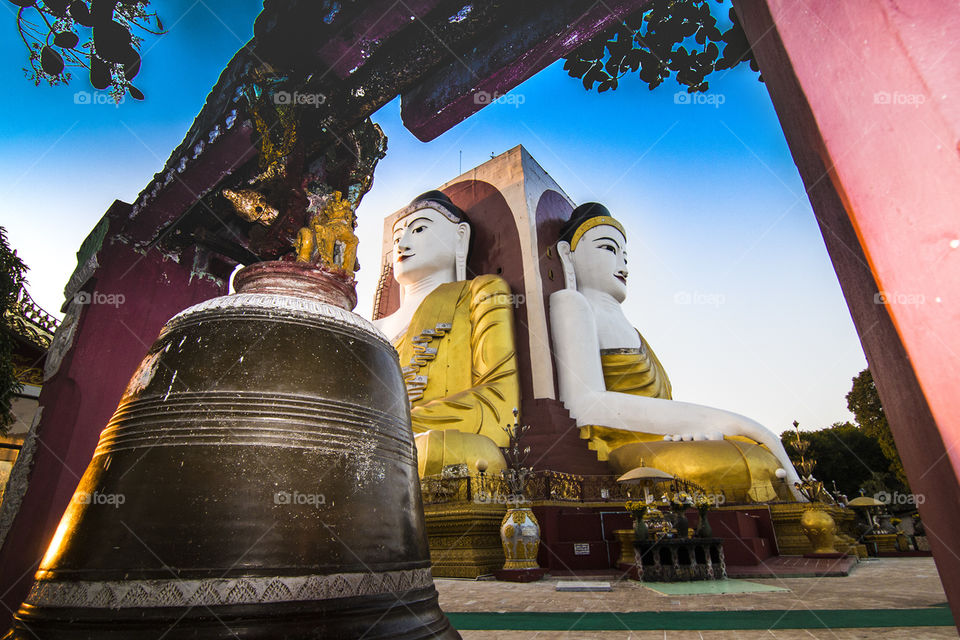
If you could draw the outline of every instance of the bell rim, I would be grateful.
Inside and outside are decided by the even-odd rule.
[[[199,314],[236,309],[252,309],[314,319],[320,318],[353,328],[377,338],[392,348],[387,336],[370,321],[355,313],[332,304],[304,297],[272,293],[235,293],[229,295],[212,298],[191,306],[172,317],[166,324],[161,335]]]

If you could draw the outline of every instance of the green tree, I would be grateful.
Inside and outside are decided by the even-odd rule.
[[[882,490],[891,492],[900,490],[900,484],[896,477],[886,471],[887,460],[879,442],[861,429],[848,422],[838,423],[816,431],[801,431],[801,439],[811,442],[805,457],[814,459],[816,463],[812,473],[818,480],[823,481],[826,489],[832,491],[835,481],[837,490],[851,498],[858,496],[861,487],[872,495]],[[787,452],[793,452],[797,437],[797,431],[789,430],[781,433],[781,439]]]
[[[16,394],[21,391],[22,386],[16,377],[12,358],[18,343],[17,336],[22,320],[18,311],[18,295],[24,284],[27,267],[8,244],[6,228],[0,227],[0,304],[2,304],[2,315],[0,315],[0,433],[5,433],[15,419],[12,410],[12,402]]]
[[[759,70],[746,36],[733,9],[728,9],[729,25],[724,31],[711,8],[711,0],[654,0],[643,9],[625,18],[610,29],[580,46],[566,57],[564,67],[570,76],[582,79],[583,86],[589,91],[596,83],[598,92],[617,88],[619,80],[629,73],[637,72],[640,80],[646,83],[652,91],[668,77],[672,77],[690,93],[707,91],[709,84],[707,78],[712,72],[732,68],[746,61],[755,72]],[[725,0],[716,0],[721,5]]]
[[[98,90],[109,90],[118,103],[127,92],[135,99],[141,100],[145,95],[130,83],[140,71],[141,59],[139,51],[143,39],[135,35],[137,31],[158,35],[166,32],[157,14],[148,12],[149,0],[9,0],[19,7],[16,15],[18,32],[27,50],[30,69],[24,68],[24,74],[38,86],[43,80],[53,85],[70,83],[71,77],[70,68],[81,69],[89,73],[90,83]]]
[[[898,452],[870,370],[865,369],[852,379],[853,385],[851,390],[846,396],[848,409],[854,414],[858,426],[866,433],[878,441],[886,457],[888,462],[885,468],[895,474],[904,487],[909,487],[905,472]]]

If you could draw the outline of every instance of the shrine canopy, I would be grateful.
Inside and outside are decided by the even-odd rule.
[[[315,0],[267,0],[255,23],[254,36],[229,62],[186,135],[162,168],[140,193],[129,215],[138,222],[124,231],[136,242],[162,242],[170,253],[186,245],[201,245],[237,264],[275,258],[304,223],[305,209],[294,195],[275,203],[281,214],[266,231],[240,221],[213,196],[228,182],[249,181],[257,173],[247,166],[288,161],[292,169],[290,184],[272,190],[277,193],[297,192],[296,180],[319,151],[340,145],[361,156],[349,134],[384,104],[401,95],[403,124],[422,141],[431,140],[613,24],[644,6],[648,0],[613,0],[603,3],[569,0],[552,3],[550,12],[537,3],[480,3],[440,0],[319,2]],[[256,101],[291,107],[291,113],[259,113]],[[325,178],[332,188],[338,188],[335,171],[326,171]],[[341,174],[363,173],[350,165]]]

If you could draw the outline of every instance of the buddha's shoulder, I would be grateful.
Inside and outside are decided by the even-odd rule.
[[[509,294],[511,291],[509,284],[500,276],[493,274],[485,274],[469,280],[469,288],[472,298],[481,295],[487,295],[499,293],[504,293]]]
[[[554,292],[550,295],[549,300],[551,311],[559,313],[566,312],[575,312],[581,314],[588,313],[593,316],[593,310],[589,302],[583,294],[576,290],[564,288]]]

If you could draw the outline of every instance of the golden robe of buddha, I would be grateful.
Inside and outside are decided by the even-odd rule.
[[[461,432],[484,435],[500,446],[507,446],[507,439],[503,428],[520,402],[510,291],[505,281],[498,276],[484,275],[471,280],[441,284],[420,304],[407,330],[394,345],[398,352],[411,405],[411,420],[415,433],[438,429],[455,429]]]

